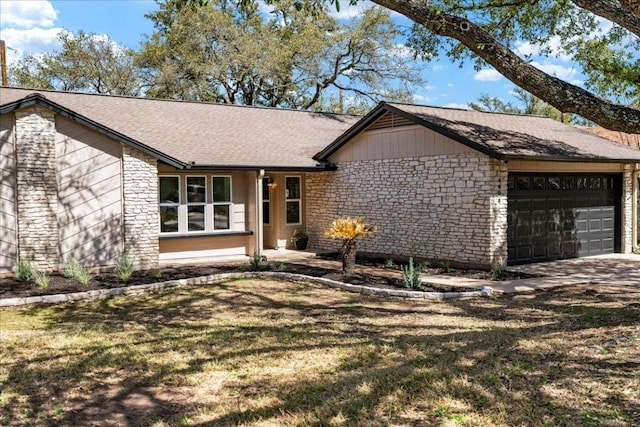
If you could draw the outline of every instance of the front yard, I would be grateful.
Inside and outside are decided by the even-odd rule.
[[[328,289],[318,285],[260,280],[246,280],[139,296],[65,305],[0,310],[0,425],[191,426],[389,425],[400,426],[438,425],[455,426],[571,425],[628,426],[640,424],[640,289],[572,287],[532,295],[437,302],[375,298]]]

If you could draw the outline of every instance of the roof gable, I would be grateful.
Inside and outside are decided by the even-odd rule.
[[[91,125],[129,144],[146,149],[176,167],[242,169],[316,170],[319,163],[312,159],[313,154],[320,150],[354,124],[360,117],[355,116],[305,111],[154,99],[7,88],[0,88],[1,112],[26,106],[25,102],[39,102],[73,119],[80,118],[85,125]]]
[[[186,164],[159,151],[147,146],[116,131],[100,124],[88,118],[74,112],[46,98],[39,93],[33,93],[23,98],[0,106],[0,114],[4,114],[32,106],[37,105],[50,110],[59,115],[63,116],[113,139],[123,143],[146,153],[168,164],[178,168],[184,168]]]
[[[377,126],[378,121],[384,121],[386,115],[393,114],[405,120],[425,127],[496,159],[523,159],[612,162],[640,162],[640,152],[615,144],[608,140],[544,117],[482,112],[404,104],[381,103],[376,108],[323,150],[314,156],[315,160],[326,161],[340,148],[360,133]]]

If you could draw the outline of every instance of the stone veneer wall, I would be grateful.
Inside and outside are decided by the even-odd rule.
[[[35,269],[43,271],[58,270],[58,258],[57,189],[56,166],[55,125],[54,114],[48,110],[36,106],[16,111],[16,156],[18,247],[20,259],[29,260]]]
[[[136,268],[157,268],[159,256],[159,245],[158,238],[159,226],[158,203],[158,182],[157,159],[130,147],[123,145],[123,185],[125,245],[135,263]]]
[[[625,165],[623,172],[622,217],[622,234],[621,251],[624,253],[631,253],[633,249],[633,202],[633,165]]]
[[[506,264],[507,202],[506,186],[507,168],[505,164],[480,153],[348,162],[339,164],[336,172],[308,174],[306,179],[307,229],[312,246],[320,249],[337,250],[341,243],[322,236],[334,218],[345,216],[364,216],[367,222],[378,226],[378,231],[373,236],[359,241],[359,250],[364,252],[442,260],[474,265],[494,266]]]

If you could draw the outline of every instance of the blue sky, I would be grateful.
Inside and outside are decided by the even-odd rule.
[[[57,48],[56,34],[64,28],[74,33],[81,30],[98,34],[106,34],[116,42],[134,48],[138,47],[145,34],[150,34],[153,29],[151,22],[143,15],[157,9],[157,4],[151,0],[4,0],[0,2],[0,37],[7,42],[9,63],[23,54],[48,52]],[[508,102],[516,102],[510,93],[515,86],[490,67],[477,71],[469,64],[462,68],[443,57],[439,61],[418,64],[427,83],[416,91],[413,98],[416,103],[438,106],[463,107],[476,100],[484,92]],[[537,47],[522,43],[515,46],[521,54],[534,54],[532,58],[536,66],[574,84],[581,84],[581,75],[570,59],[561,55],[552,58],[536,56]],[[357,8],[347,6],[345,0],[338,17],[345,19],[358,13]],[[395,18],[399,25],[410,27],[410,21],[397,14]],[[366,7],[366,1],[358,7]]]

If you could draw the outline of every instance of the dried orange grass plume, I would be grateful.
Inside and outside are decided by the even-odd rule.
[[[330,229],[323,234],[327,237],[350,240],[362,237],[367,237],[376,231],[376,227],[365,223],[363,217],[350,218],[352,217],[347,217],[334,220]]]
[[[376,231],[376,227],[365,223],[362,217],[353,218],[349,217],[334,220],[330,229],[324,232],[324,236],[343,240],[341,251],[343,273],[351,276],[354,272],[357,248],[356,239],[362,237],[367,237]]]

